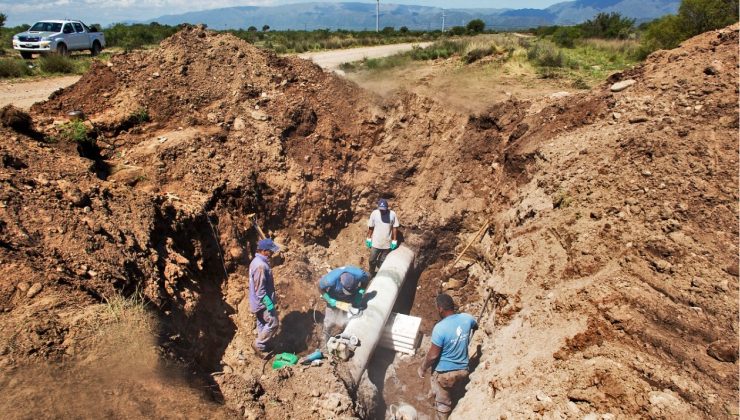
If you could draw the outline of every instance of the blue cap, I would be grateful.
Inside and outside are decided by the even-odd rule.
[[[275,244],[273,240],[269,238],[265,238],[265,239],[260,240],[257,245],[257,250],[268,250],[273,252],[277,252],[281,249],[280,248],[279,246]]]
[[[388,208],[388,203],[386,199],[380,199],[378,202],[378,209],[385,210],[389,209]]]
[[[347,295],[352,295],[356,290],[359,284],[359,282],[353,274],[346,272],[340,275],[340,282],[343,288],[343,292]]]

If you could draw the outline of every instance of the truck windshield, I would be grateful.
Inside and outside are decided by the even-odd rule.
[[[50,22],[36,22],[28,31],[39,32],[54,32],[56,33],[61,32],[62,23]]]

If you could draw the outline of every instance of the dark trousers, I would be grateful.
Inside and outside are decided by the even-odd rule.
[[[371,276],[375,276],[377,270],[382,264],[389,253],[391,249],[379,249],[372,247],[369,260],[369,269]]]

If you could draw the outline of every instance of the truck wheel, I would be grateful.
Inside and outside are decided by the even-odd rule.
[[[32,59],[32,53],[30,52],[25,51],[21,51],[20,54],[22,58],[27,60]]]
[[[64,44],[59,44],[57,47],[56,52],[57,54],[62,56],[66,56],[69,54],[68,51],[67,46]]]
[[[90,52],[92,57],[99,55],[102,49],[100,43],[97,41],[96,40],[93,44],[91,49]]]

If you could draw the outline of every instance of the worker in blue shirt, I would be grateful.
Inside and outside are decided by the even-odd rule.
[[[322,298],[326,301],[327,305],[324,317],[323,346],[325,346],[329,338],[345,327],[349,319],[349,314],[345,311],[338,308],[338,306],[346,308],[353,306],[357,308],[361,306],[363,296],[369,280],[369,274],[360,268],[355,266],[348,265],[334,269],[322,277],[319,281],[319,288]]]
[[[430,348],[418,371],[419,378],[424,378],[425,371],[436,363],[431,379],[432,391],[435,397],[435,407],[438,420],[447,420],[454,405],[453,399],[467,382],[469,373],[468,368],[469,362],[468,345],[473,332],[477,327],[477,323],[473,316],[466,313],[456,313],[453,300],[448,294],[439,294],[436,299],[436,307],[441,319],[433,328]]]

